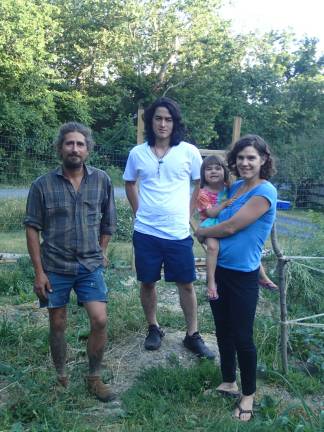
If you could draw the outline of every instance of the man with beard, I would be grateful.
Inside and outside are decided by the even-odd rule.
[[[79,123],[71,122],[63,125],[60,129],[55,143],[57,151],[62,161],[62,165],[50,172],[38,178],[33,182],[28,197],[25,221],[28,249],[35,272],[34,290],[40,302],[40,307],[47,307],[49,315],[49,339],[52,358],[57,374],[57,382],[64,387],[68,387],[68,376],[66,372],[66,350],[65,332],[67,325],[67,307],[72,287],[76,293],[79,304],[84,306],[90,320],[90,334],[88,338],[87,351],[89,362],[89,373],[87,380],[89,392],[105,403],[115,397],[110,388],[100,379],[100,369],[107,337],[106,327],[107,319],[106,305],[107,299],[107,289],[102,273],[107,263],[106,253],[109,241],[116,228],[116,213],[113,189],[109,176],[103,171],[84,164],[94,144],[91,130]],[[40,243],[39,233],[41,233],[42,243]]]

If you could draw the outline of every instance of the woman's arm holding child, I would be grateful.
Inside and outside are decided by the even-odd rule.
[[[199,240],[203,238],[210,237],[222,238],[233,234],[249,225],[255,221],[265,213],[269,209],[270,205],[269,201],[265,198],[261,196],[255,196],[250,199],[247,202],[240,210],[229,219],[217,225],[207,228],[203,228],[199,227],[195,234]]]
[[[231,199],[229,199],[216,206],[213,206],[206,209],[205,212],[208,217],[213,218],[217,217],[221,211],[229,205],[230,205],[231,201]]]

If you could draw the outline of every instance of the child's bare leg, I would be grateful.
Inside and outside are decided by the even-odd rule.
[[[208,299],[218,299],[217,286],[215,280],[215,273],[219,248],[219,243],[217,239],[213,238],[206,238],[207,252],[206,266],[207,270],[207,281]]]
[[[263,287],[264,288],[274,291],[278,289],[278,286],[268,277],[262,264],[260,265],[259,274],[259,285]]]

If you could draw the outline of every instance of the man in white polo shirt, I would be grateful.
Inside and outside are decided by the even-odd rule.
[[[155,350],[159,348],[164,334],[158,323],[156,315],[157,303],[156,281],[161,280],[161,268],[163,263],[165,280],[169,282],[175,282],[178,288],[181,306],[186,320],[187,332],[183,341],[184,346],[200,357],[212,359],[216,356],[206,346],[197,329],[197,302],[193,282],[196,278],[193,252],[192,249],[193,241],[189,231],[189,222],[199,188],[201,157],[197,147],[183,141],[184,131],[180,110],[176,102],[163,96],[145,110],[144,119],[147,142],[134,147],[130,152],[124,174],[126,194],[135,216],[133,240],[137,278],[141,283],[141,301],[148,324],[148,332],[144,345],[147,350]],[[194,190],[190,198],[190,182],[194,181]]]

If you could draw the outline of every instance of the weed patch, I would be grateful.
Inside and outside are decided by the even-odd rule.
[[[18,259],[17,263],[7,264],[1,265],[0,272],[0,295],[7,296],[10,303],[20,303],[30,301],[34,298],[33,289],[34,273],[29,257],[25,257]]]

